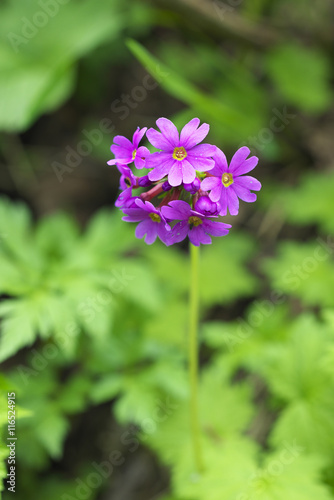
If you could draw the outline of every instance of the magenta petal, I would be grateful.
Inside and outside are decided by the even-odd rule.
[[[250,153],[250,149],[248,147],[244,146],[240,148],[239,148],[233,156],[230,163],[229,168],[229,169],[231,173],[235,173],[236,169],[245,161],[247,157]]]
[[[228,188],[224,188],[223,190],[222,188],[221,196],[219,201],[221,208],[219,215],[223,216],[227,215],[227,194]]]
[[[218,237],[220,236],[224,236],[228,234],[229,230],[232,226],[230,224],[226,224],[221,222],[208,220],[204,220],[203,224],[205,232],[209,233],[210,235]]]
[[[148,173],[148,177],[150,181],[156,181],[160,180],[167,175],[170,171],[171,166],[173,162],[169,159],[159,166],[155,168],[150,172]]]
[[[192,165],[185,159],[181,162],[182,164],[182,175],[183,181],[181,182],[188,184],[192,183],[196,176],[196,172]]]
[[[171,186],[179,186],[182,182],[182,166],[180,161],[175,160],[169,172],[168,177],[168,181]]]
[[[239,210],[239,201],[237,196],[232,186],[228,186],[230,187],[226,188],[227,194],[227,202],[229,211],[232,216],[237,215]]]
[[[217,147],[213,145],[207,144],[200,144],[195,146],[188,151],[188,155],[192,157],[198,157],[196,156],[205,157],[214,157]]]
[[[180,144],[184,146],[185,147],[187,147],[187,142],[195,132],[200,124],[200,120],[198,118],[194,118],[190,121],[182,128],[180,136]]]
[[[242,164],[235,168],[233,174],[239,176],[243,174],[247,173],[254,169],[258,163],[258,159],[256,156],[252,156],[243,162]]]
[[[188,235],[189,227],[188,222],[184,220],[184,221],[179,222],[172,228],[171,232],[170,239],[172,243],[177,243],[184,240],[187,236]]]
[[[110,148],[111,152],[115,155],[116,158],[132,158],[132,154],[133,148],[129,149],[126,149],[120,146],[114,145],[113,144]]]
[[[198,246],[201,244],[209,244],[213,243],[209,235],[205,233],[205,231],[203,227],[203,225],[198,225],[200,226],[194,227],[189,231],[188,235],[189,239],[193,245]]]
[[[140,222],[136,228],[135,233],[136,237],[140,239],[146,234],[145,243],[150,244],[154,243],[157,237],[157,231],[155,225],[156,223],[151,220],[151,219],[147,219],[141,222]]]
[[[242,177],[237,177],[235,180],[234,184],[239,186],[239,185],[250,190],[260,191],[261,187],[262,187],[260,182],[258,180],[251,176],[244,176]]]
[[[156,148],[165,151],[169,152],[173,151],[174,147],[161,133],[152,128],[150,128],[146,133],[146,135],[150,143]]]
[[[216,177],[212,177],[210,176],[205,178],[204,178],[202,182],[201,183],[201,189],[204,191],[208,191],[214,188],[217,184],[221,184],[221,180]]]
[[[210,200],[216,203],[219,202],[221,197],[222,191],[226,189],[225,186],[224,188],[221,182],[215,186],[211,191],[209,195]]]
[[[236,184],[236,182],[233,186],[233,188],[238,198],[246,202],[252,202],[256,201],[257,197],[258,196],[254,193],[253,193],[248,189]]]
[[[164,206],[161,208],[163,216],[169,219],[177,219],[175,220],[181,219],[181,220],[190,218],[191,213],[191,209],[188,203],[182,200],[176,200],[169,202],[169,206]]]
[[[157,125],[161,131],[165,139],[169,142],[172,147],[175,147],[179,145],[179,134],[177,129],[175,125],[169,120],[165,118],[159,118],[156,122]]]
[[[187,149],[193,148],[194,146],[198,144],[206,137],[208,133],[210,128],[208,124],[204,123],[195,131],[190,135],[186,142],[181,144],[183,146]]]
[[[197,158],[189,156],[188,159],[189,161],[195,169],[202,172],[207,171],[211,171],[215,164],[213,159],[206,158],[200,157]]]
[[[170,228],[167,224],[167,227],[166,229],[166,227],[164,223],[157,223],[157,233],[160,240],[164,243],[168,244],[168,241],[170,234]],[[169,230],[167,229],[169,228]]]
[[[228,163],[225,155],[222,150],[221,150],[218,148],[216,148],[216,152],[213,158],[214,158],[216,165],[219,169],[219,172],[223,173],[228,171]]]
[[[140,142],[143,137],[144,136],[147,129],[147,127],[145,127],[141,129],[138,126],[137,129],[134,133],[133,136],[133,145],[134,149],[137,149]]]
[[[121,147],[125,149],[132,150],[134,149],[133,145],[130,140],[123,136],[122,136],[119,135],[114,137],[113,142]]]
[[[146,167],[149,168],[155,168],[159,166],[160,166],[167,161],[169,161],[172,166],[173,161],[172,157],[170,153],[158,152],[157,152],[155,153],[150,154],[146,161]]]

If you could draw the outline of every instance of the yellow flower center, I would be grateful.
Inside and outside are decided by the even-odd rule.
[[[157,222],[160,223],[161,221],[161,216],[160,218],[159,214],[155,213],[150,213],[149,216],[153,222]]]
[[[184,147],[178,147],[174,149],[173,154],[173,158],[176,160],[180,161],[187,157],[187,153]]]
[[[129,187],[131,186],[131,181],[129,177],[126,177],[124,180],[125,184]]]
[[[198,226],[204,222],[198,217],[194,216],[190,216],[188,220],[188,224],[191,226],[197,227]]]
[[[135,148],[132,154],[132,158],[134,161],[136,154],[137,150]]]
[[[223,184],[226,188],[230,186],[234,181],[233,182],[233,177],[231,173],[224,173],[222,176],[222,182]]]

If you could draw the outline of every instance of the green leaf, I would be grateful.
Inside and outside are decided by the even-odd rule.
[[[318,113],[326,110],[332,100],[330,88],[330,62],[327,58],[326,53],[315,48],[307,47],[291,42],[285,43],[277,46],[268,52],[266,65],[268,69],[269,74],[280,92],[283,98],[287,100],[292,104],[307,112]]]
[[[36,340],[37,334],[36,328],[38,320],[38,313],[34,302],[25,300],[17,299],[0,304],[0,316],[6,315],[2,323],[0,362],[15,354],[21,348],[31,344]],[[8,316],[9,311],[11,315]]]
[[[303,175],[300,185],[292,189],[284,187],[284,191],[278,195],[278,200],[286,215],[288,221],[295,224],[306,225],[317,224],[325,234],[334,233],[334,221],[332,216],[334,209],[334,201],[333,197],[334,183],[334,174],[330,172],[320,172],[318,171]]]
[[[177,99],[194,108],[209,120],[213,120],[226,126],[234,138],[238,134],[240,135],[240,124],[243,124],[245,134],[254,132],[254,124],[252,117],[230,105],[229,100],[216,99],[201,91],[181,75],[180,72],[176,72],[163,64],[153,56],[142,46],[137,42],[133,40],[128,40],[127,45],[130,50],[141,63],[152,75],[159,83],[164,90]],[[249,126],[247,131],[246,127],[247,123]],[[259,129],[261,125],[257,122]]]
[[[255,294],[258,285],[255,276],[250,273],[245,266],[246,262],[250,259],[254,251],[255,246],[251,238],[245,235],[233,233],[229,237],[217,238],[212,245],[208,245],[208,248],[203,248],[202,254],[200,258],[200,294],[202,302],[206,305],[225,303],[229,303],[238,298]]]
[[[320,305],[324,307],[334,305],[334,297],[332,293],[334,282],[334,266],[332,262],[329,258],[332,252],[331,247],[318,241],[317,243],[313,242],[308,243],[286,242],[281,243],[278,248],[278,257],[271,259],[266,259],[263,264],[263,268],[271,281],[272,289],[298,297],[307,305]]]
[[[0,75],[0,128],[11,131],[26,129],[41,113],[57,108],[68,96],[74,87],[74,66],[77,60],[104,41],[112,39],[122,28],[121,16],[116,12],[117,2],[109,0],[102,1],[98,10],[92,0],[85,0],[79,3],[73,2],[65,5],[53,4],[57,10],[56,14],[47,14],[34,2],[25,2],[18,10],[18,5],[12,1],[1,7],[0,31],[7,34],[0,41]],[[37,27],[35,21],[37,12],[44,14],[45,20],[44,26]],[[60,31],[63,35],[59,36]]]
[[[298,444],[304,447],[308,453],[318,453],[332,458],[334,451],[334,423],[332,417],[334,410],[333,392],[334,388],[334,382],[326,367],[326,359],[329,348],[334,346],[333,337],[327,326],[320,323],[310,315],[304,314],[293,324],[290,341],[281,344],[275,343],[264,348],[262,357],[259,357],[256,370],[263,376],[272,391],[281,401],[285,401],[287,405],[279,417],[272,431],[270,440],[276,447],[284,440],[291,441],[296,438]]]

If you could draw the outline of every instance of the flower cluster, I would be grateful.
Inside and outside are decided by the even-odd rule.
[[[145,242],[150,245],[158,238],[167,246],[184,240],[187,236],[193,245],[208,244],[212,243],[211,236],[223,236],[227,234],[232,225],[219,221],[219,216],[227,215],[227,209],[231,215],[237,215],[239,208],[239,199],[248,202],[256,201],[256,194],[250,191],[257,191],[261,189],[261,183],[253,177],[244,175],[254,169],[258,162],[258,158],[254,156],[249,157],[250,151],[248,147],[241,147],[233,156],[229,165],[224,154],[218,147],[202,142],[209,132],[209,124],[201,124],[198,118],[193,119],[183,127],[180,134],[174,124],[166,118],[159,118],[156,123],[160,132],[152,128],[137,128],[131,141],[123,136],[116,136],[110,149],[116,158],[108,161],[108,165],[116,165],[120,173],[120,187],[122,191],[115,204],[124,214],[123,220],[139,223],[136,228],[136,238],[145,238]],[[151,153],[145,146],[138,146],[145,135],[152,146],[159,151]],[[129,166],[132,162],[137,170],[146,169],[145,175],[139,176],[135,175]]]

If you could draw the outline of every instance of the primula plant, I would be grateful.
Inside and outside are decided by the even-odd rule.
[[[138,128],[133,135],[132,142],[123,136],[115,136],[111,150],[116,158],[109,160],[108,165],[116,165],[121,174],[120,187],[122,191],[115,204],[126,214],[122,220],[139,223],[136,228],[136,238],[145,238],[145,242],[150,245],[156,241],[157,237],[167,246],[184,241],[188,236],[190,243],[191,269],[189,320],[189,363],[190,385],[190,422],[195,470],[200,473],[205,467],[202,458],[197,396],[198,390],[198,349],[197,340],[199,300],[199,248],[201,244],[212,244],[211,236],[226,236],[232,226],[220,221],[219,217],[228,214],[237,216],[239,208],[239,199],[251,203],[258,197],[253,192],[261,189],[261,183],[252,176],[244,175],[254,169],[259,159],[255,156],[249,157],[250,149],[244,145],[233,156],[229,166],[225,155],[217,146],[202,142],[208,134],[210,126],[204,122],[201,126],[199,118],[194,118],[183,127],[180,134],[174,124],[166,118],[159,118],[156,122],[160,132],[152,128]],[[150,153],[147,147],[139,145],[145,134],[148,140],[158,151]],[[141,176],[134,175],[130,167],[131,162],[139,170],[145,168],[148,172]]]
[[[199,126],[200,120],[196,117],[184,126],[180,134],[174,124],[166,118],[159,118],[156,122],[160,132],[152,128],[137,129],[133,136],[132,142],[121,136],[115,136],[111,150],[116,157],[107,163],[117,166],[121,174],[120,185],[122,191],[115,204],[125,213],[124,221],[139,222],[135,234],[139,239],[146,235],[145,242],[151,244],[158,238],[168,246],[183,240],[188,236],[191,243],[196,246],[212,243],[211,236],[226,236],[232,225],[219,221],[217,217],[227,215],[227,210],[233,215],[238,215],[239,199],[248,202],[254,202],[258,196],[250,191],[257,191],[261,189],[261,183],[252,176],[243,175],[254,169],[258,162],[256,155],[249,158],[250,150],[245,146],[240,148],[234,155],[229,165],[223,152],[216,146],[202,142],[209,132],[209,125],[205,123]],[[149,143],[159,151],[150,153],[147,147],[138,145],[146,133]],[[137,169],[147,168],[149,172],[141,177],[133,174],[129,166],[132,162]],[[148,189],[138,194],[141,187]]]

